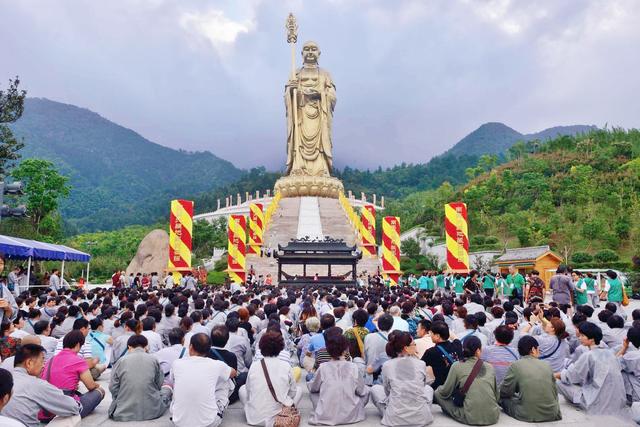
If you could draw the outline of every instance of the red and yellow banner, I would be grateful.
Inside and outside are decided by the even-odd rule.
[[[280,192],[276,192],[269,205],[266,210],[264,217],[264,230],[266,230],[266,228],[269,224],[271,220],[272,215],[274,214],[277,209],[281,196]]]
[[[228,267],[227,271],[232,282],[237,283],[244,283],[246,279],[246,262],[245,258],[246,252],[246,217],[243,215],[230,215],[228,219]]]
[[[353,208],[347,197],[343,193],[339,193],[339,200],[345,212],[357,235],[362,235],[363,230],[362,229],[362,223],[359,217]],[[359,242],[361,240],[356,240]]]
[[[458,202],[445,204],[445,224],[447,257],[447,265],[449,271],[459,273],[469,273],[469,243],[468,234],[467,207],[465,203]]]
[[[376,243],[376,223],[375,219],[376,213],[375,208],[372,204],[368,204],[363,207],[361,214],[361,234],[363,253],[366,253],[371,256],[377,256]]]
[[[191,258],[193,219],[194,202],[186,200],[171,200],[170,220],[168,272],[172,272],[178,280],[181,276],[180,272],[191,271]]]
[[[249,242],[249,254],[261,255],[261,247],[263,246],[264,224],[264,220],[263,205],[259,203],[250,203]]]
[[[397,285],[401,274],[400,265],[400,217],[388,216],[383,218],[382,225],[382,273],[389,277],[392,286]]]

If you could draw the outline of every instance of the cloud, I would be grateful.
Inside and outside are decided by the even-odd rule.
[[[180,24],[185,30],[194,35],[205,38],[213,47],[221,53],[223,53],[236,42],[239,35],[243,34],[247,34],[255,29],[255,21],[252,19],[247,19],[240,21],[235,21],[226,16],[224,10],[210,9],[204,12],[184,12],[180,18]]]
[[[640,81],[637,77],[640,61],[636,51],[640,43],[640,2],[621,0],[428,0],[206,0],[122,0],[118,1],[60,0],[53,2],[0,0],[2,19],[0,39],[9,40],[12,54],[1,57],[0,86],[17,74],[31,96],[39,96],[86,107],[163,145],[194,150],[209,150],[243,167],[263,165],[273,169],[284,165],[286,134],[282,88],[289,74],[290,56],[283,23],[291,10],[299,23],[298,65],[300,44],[311,38],[322,48],[321,66],[330,72],[337,86],[338,99],[334,119],[334,158],[338,164],[362,167],[427,161],[485,122],[501,121],[524,134],[560,124],[612,124],[628,127],[640,127]]]

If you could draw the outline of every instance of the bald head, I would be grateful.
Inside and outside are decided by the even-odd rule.
[[[321,53],[318,45],[313,41],[308,41],[304,43],[302,50],[302,55],[304,64],[317,65],[319,57]]]

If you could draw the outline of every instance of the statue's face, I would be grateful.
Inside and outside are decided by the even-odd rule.
[[[316,64],[318,61],[318,57],[320,56],[320,52],[319,48],[316,44],[312,42],[308,42],[303,46],[302,50],[303,62],[306,63]]]

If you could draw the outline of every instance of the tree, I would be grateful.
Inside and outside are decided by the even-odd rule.
[[[614,262],[619,260],[619,256],[618,255],[615,251],[608,249],[604,249],[602,250],[597,252],[594,256],[594,260],[600,262],[601,264],[605,264],[610,262]]]
[[[593,257],[589,254],[585,252],[576,252],[571,256],[571,260],[573,263],[582,264],[590,263],[593,259]]]
[[[401,250],[403,254],[412,259],[416,259],[420,254],[420,246],[417,240],[412,238],[409,238],[401,242]]]
[[[222,248],[226,247],[226,222],[225,218],[220,218],[211,223],[205,220],[195,221],[193,227],[193,243],[192,248],[196,257],[201,258],[210,258],[214,248]]]
[[[494,168],[498,163],[498,157],[499,156],[495,155],[484,154],[479,158],[478,163],[478,167],[485,171],[488,171]]]
[[[20,82],[17,76],[14,80],[9,80],[9,88],[5,91],[0,90],[0,175],[4,176],[14,161],[20,158],[18,152],[24,145],[22,142],[17,140],[6,123],[13,123],[21,117],[24,109],[24,99],[26,95],[26,91],[17,89]]]
[[[508,152],[511,158],[518,161],[523,157],[527,150],[526,145],[524,141],[518,141],[515,143],[510,147],[509,146]]]
[[[33,226],[36,233],[39,233],[41,224],[47,215],[55,213],[58,209],[59,199],[63,197],[68,197],[70,188],[67,184],[69,178],[58,173],[52,162],[41,159],[26,159],[17,167],[11,172],[14,179],[23,181],[25,186],[26,202],[27,209]]]
[[[530,228],[528,227],[521,227],[516,230],[516,236],[521,246],[526,246],[524,247],[531,245],[532,233]]]

